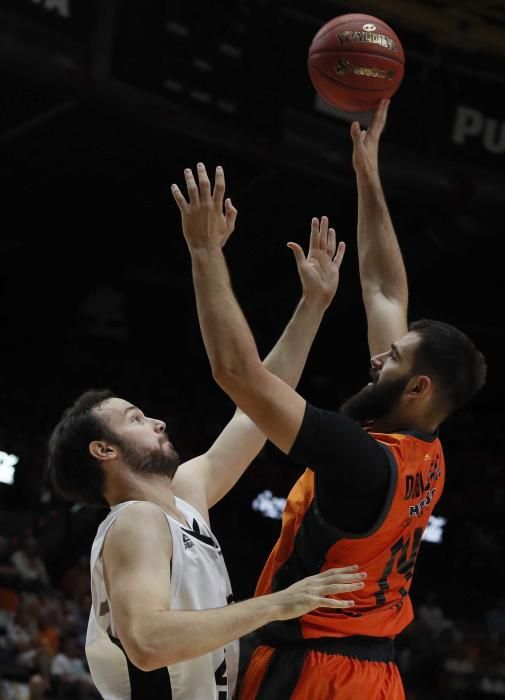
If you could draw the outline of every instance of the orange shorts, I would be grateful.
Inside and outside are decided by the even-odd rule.
[[[254,652],[249,665],[239,687],[239,700],[405,700],[405,694],[398,668],[394,662],[371,661],[361,660],[344,655],[310,650],[304,651],[289,649],[278,650],[265,646],[260,646]]]

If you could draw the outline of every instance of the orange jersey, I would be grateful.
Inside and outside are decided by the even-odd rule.
[[[439,439],[407,432],[387,434],[370,433],[385,449],[390,459],[391,475],[386,503],[378,520],[369,532],[357,535],[344,532],[326,522],[319,510],[315,493],[315,473],[307,468],[289,494],[283,516],[281,534],[269,557],[257,584],[256,595],[263,595],[283,588],[299,579],[331,568],[358,564],[360,570],[367,572],[367,578],[363,589],[338,596],[354,600],[355,604],[351,610],[320,608],[294,621],[272,623],[264,628],[264,643],[276,644],[296,639],[360,635],[393,637],[404,629],[414,616],[408,593],[422,536],[434,507],[441,495],[445,479],[445,462]]]

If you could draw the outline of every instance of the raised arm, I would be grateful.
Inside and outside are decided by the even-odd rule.
[[[302,287],[302,297],[294,314],[280,338],[263,363],[267,369],[293,387],[297,386],[314,339],[325,311],[334,297],[338,282],[338,271],[332,261],[336,251],[336,238],[334,229],[328,229],[328,219],[324,216],[320,222],[316,219],[312,219],[309,251],[306,258],[299,244],[290,242],[288,245],[294,252]],[[173,481],[174,492],[180,497],[194,504],[203,514],[229,491],[264,445],[266,437],[241,410],[237,409],[234,415],[212,446],[206,453],[181,465]],[[322,237],[328,240],[327,250],[321,250],[319,241]],[[230,211],[235,221],[235,209],[228,207]]]
[[[232,291],[226,263],[222,251],[222,246],[227,237],[226,226],[222,213],[222,197],[224,193],[224,175],[221,169],[216,170],[216,188],[222,193],[220,198],[211,197],[209,179],[202,164],[198,168],[199,187],[195,182],[192,172],[187,168],[185,175],[190,201],[187,202],[177,186],[173,185],[172,190],[182,214],[183,230],[191,254],[193,275],[200,325],[207,352],[215,379],[234,401],[281,450],[289,452],[302,423],[305,409],[305,400],[283,381],[269,372],[261,363],[253,337]],[[311,263],[317,268],[321,254],[327,256],[335,247],[328,236],[318,233],[317,246],[320,253]],[[341,242],[331,260],[336,283],[345,248]]]
[[[170,593],[172,538],[166,519],[160,509],[150,503],[141,502],[131,505],[119,514],[106,537],[103,552],[105,583],[113,614],[117,634],[125,652],[132,663],[145,672],[202,655],[220,647],[271,621],[296,617],[318,607],[345,608],[350,606],[350,601],[324,597],[361,589],[364,576],[354,567],[335,569],[305,579],[282,591],[220,608],[196,611],[176,610],[170,609]]]
[[[371,356],[390,350],[391,344],[407,333],[408,290],[406,273],[401,252],[386,202],[380,179],[378,160],[379,141],[386,122],[389,100],[383,100],[374,115],[372,123],[367,131],[362,131],[358,123],[354,121],[351,127],[353,146],[353,164],[356,174],[358,194],[358,247],[360,278],[368,325],[368,339]]]

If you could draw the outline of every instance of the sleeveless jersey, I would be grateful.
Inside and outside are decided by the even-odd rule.
[[[105,520],[100,524],[91,550],[91,581],[92,603],[86,638],[86,655],[94,683],[105,700],[231,700],[234,693],[238,669],[238,641],[199,657],[147,672],[140,670],[129,661],[119,641],[114,623],[114,614],[104,583],[102,554],[105,537],[119,512],[137,501],[128,501],[113,507]],[[170,589],[172,609],[197,610],[223,607],[232,602],[233,598],[229,579],[220,546],[200,514],[192,506],[176,497],[176,506],[192,526],[188,528],[163,511],[172,535],[173,546]]]
[[[352,610],[320,608],[292,621],[270,623],[262,629],[262,642],[273,646],[320,637],[343,637],[355,635],[394,637],[413,619],[412,605],[408,593],[423,532],[443,489],[445,477],[445,462],[439,438],[411,431],[391,434],[369,433],[385,449],[390,461],[391,475],[388,493],[382,513],[369,532],[357,535],[341,531],[324,520],[315,497],[317,474],[307,468],[289,494],[283,516],[281,534],[269,557],[257,584],[256,596],[282,589],[300,579],[331,568],[358,564],[360,570],[367,572],[364,588],[338,597],[355,600]]]

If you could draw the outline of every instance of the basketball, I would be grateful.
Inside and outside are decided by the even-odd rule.
[[[366,14],[345,14],[337,17],[324,24],[314,37],[309,49],[308,62],[308,69],[311,81],[318,94],[334,107],[347,112],[364,112],[376,109],[381,99],[393,97],[402,82],[404,71],[404,51],[396,33],[382,20]]]

